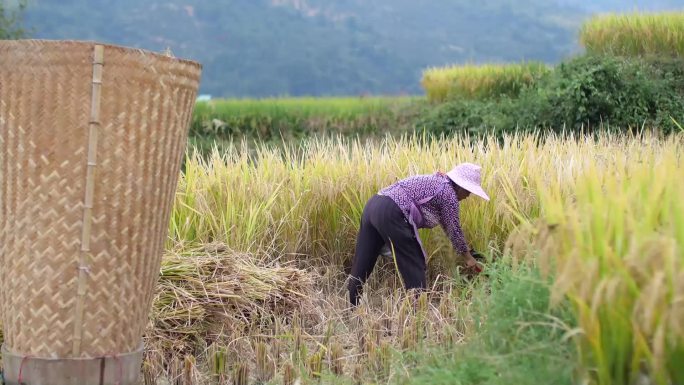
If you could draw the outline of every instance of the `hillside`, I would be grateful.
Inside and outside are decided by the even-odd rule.
[[[577,50],[575,41],[577,27],[590,11],[577,0],[559,0],[555,2],[531,0],[522,5],[512,0],[486,0],[478,2],[463,0],[372,0],[223,0],[211,2],[196,0],[31,0],[25,21],[35,37],[53,39],[92,39],[155,50],[170,48],[176,55],[200,60],[205,67],[201,92],[215,96],[340,95],[421,93],[419,79],[422,68],[450,63],[536,59],[553,63]],[[654,1],[655,6],[670,7],[675,1]],[[610,9],[616,1],[604,0],[605,8]]]

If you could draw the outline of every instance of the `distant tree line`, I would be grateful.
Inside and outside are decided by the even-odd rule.
[[[23,13],[27,6],[27,0],[20,0],[13,5],[8,5],[6,1],[0,1],[0,39],[18,39],[26,36],[27,32],[22,25],[22,19]]]

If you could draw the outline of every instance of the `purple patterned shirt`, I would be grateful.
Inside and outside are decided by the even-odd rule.
[[[438,174],[420,175],[410,177],[397,182],[381,190],[380,194],[389,197],[395,201],[407,218],[409,217],[411,203],[434,195],[433,199],[419,207],[424,219],[424,228],[432,228],[440,224],[450,239],[455,250],[462,254],[469,251],[460,223],[460,205],[455,191],[447,176]],[[446,182],[447,186],[442,187]]]

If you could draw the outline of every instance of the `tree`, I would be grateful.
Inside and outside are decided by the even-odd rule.
[[[20,0],[13,5],[7,0],[0,0],[0,39],[16,39],[24,37],[26,35],[26,31],[21,26],[22,17],[23,13],[27,6],[27,0]]]

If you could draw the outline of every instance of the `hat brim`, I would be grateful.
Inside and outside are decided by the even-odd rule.
[[[479,197],[487,201],[490,201],[490,198],[480,186],[454,176],[447,173],[448,177],[455,183],[462,188]]]
[[[469,187],[461,186],[465,189],[473,194],[478,196],[486,201],[490,201],[490,198],[480,186],[473,186]]]

